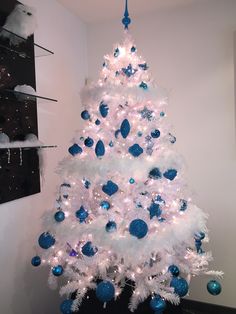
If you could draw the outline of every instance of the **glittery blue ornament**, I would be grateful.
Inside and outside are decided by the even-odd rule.
[[[146,71],[148,68],[147,64],[145,63],[143,64],[139,64],[139,66],[142,70]]]
[[[60,308],[60,310],[62,314],[73,314],[72,310],[73,300],[65,300],[61,303]]]
[[[150,110],[146,107],[144,107],[144,109],[140,111],[138,111],[141,115],[142,119],[147,119],[145,120],[151,121],[153,118],[153,113],[155,113],[151,110]]]
[[[99,111],[102,117],[104,118],[108,115],[109,111],[109,108],[107,104],[106,105],[102,100],[101,104],[100,102]]]
[[[57,222],[61,222],[64,221],[65,217],[65,213],[64,212],[60,210],[61,211],[57,211],[54,216],[54,217]]]
[[[137,71],[137,69],[133,69],[132,65],[130,63],[129,66],[126,68],[122,68],[123,73],[129,78],[134,75]]]
[[[187,201],[183,199],[180,199],[180,211],[185,211],[187,209],[188,205]]]
[[[184,297],[188,292],[189,287],[187,282],[184,278],[178,277],[173,277],[171,281],[170,286],[174,288],[174,292],[181,297]]]
[[[79,210],[77,210],[75,214],[76,216],[80,221],[80,223],[86,222],[85,221],[89,215],[87,211],[85,210],[83,206],[81,206]]]
[[[84,142],[85,146],[90,147],[92,147],[94,143],[94,140],[92,138],[88,137],[89,138],[86,138]]]
[[[102,190],[105,193],[110,196],[111,196],[117,192],[119,188],[118,185],[113,182],[109,180],[108,182],[107,180],[107,183],[103,185]]]
[[[134,46],[131,47],[131,51],[132,53],[136,52],[136,47]]]
[[[68,150],[71,155],[74,156],[78,154],[81,154],[82,152],[82,148],[77,144],[72,145],[71,148],[70,146]]]
[[[162,211],[159,204],[157,204],[153,202],[152,202],[151,206],[148,208],[150,215],[150,219],[152,219],[154,217],[159,217],[161,215]]]
[[[83,120],[89,120],[90,119],[90,115],[88,111],[86,110],[84,110],[83,112],[82,110],[81,117]]]
[[[140,82],[142,83],[138,86],[141,88],[145,90],[146,90],[148,89],[148,85],[144,82]]]
[[[164,299],[162,299],[160,295],[156,295],[155,297],[151,299],[150,303],[150,307],[155,311],[158,311],[154,313],[162,313],[162,311],[164,311],[166,307],[166,303]]]
[[[178,267],[175,265],[170,265],[168,269],[169,272],[175,277],[179,276],[180,271]]]
[[[146,235],[148,231],[148,227],[145,221],[144,221],[140,219],[135,219],[130,223],[129,230],[130,234],[140,239],[146,236]]]
[[[31,261],[31,264],[35,267],[36,267],[40,266],[41,262],[41,258],[38,256],[34,256]]]
[[[160,116],[163,117],[165,116],[165,112],[160,112]]]
[[[130,178],[129,182],[130,184],[134,184],[135,182],[136,181],[132,178]]]
[[[131,148],[130,146],[128,150],[130,154],[134,157],[138,157],[143,153],[143,149],[137,144],[132,145]]]
[[[128,120],[126,119],[124,120],[123,121],[121,125],[120,130],[120,131],[123,138],[125,138],[129,135],[131,127],[130,128],[130,124]]]
[[[214,280],[212,280],[208,282],[207,285],[207,289],[210,294],[215,296],[220,294],[222,289],[221,285],[218,281]]]
[[[84,180],[82,181],[86,189],[89,189],[91,185],[91,182],[86,179],[82,179]]]
[[[114,57],[118,57],[120,53],[120,52],[119,48],[116,48],[114,52]]]
[[[161,133],[160,132],[158,129],[156,129],[151,132],[151,137],[154,138],[159,138]]]
[[[107,281],[102,281],[97,285],[96,292],[96,296],[100,301],[104,303],[107,302],[111,301],[114,297],[115,293],[115,289],[113,284],[111,282]]]
[[[100,206],[104,209],[109,210],[110,208],[111,207],[109,202],[107,201],[102,201],[100,204]]]
[[[156,180],[160,179],[162,176],[161,172],[160,172],[159,168],[153,168],[149,173],[149,178]]]
[[[177,170],[173,169],[168,169],[163,175],[165,178],[171,181],[173,181],[177,175]]]
[[[63,267],[60,265],[56,265],[58,266],[54,266],[52,269],[52,272],[54,276],[58,277],[62,275],[64,271]]]
[[[101,124],[101,122],[98,118],[95,122],[95,123],[97,126]]]
[[[95,150],[96,155],[97,157],[101,157],[105,155],[105,148],[104,143],[100,140],[99,140],[96,145]]]
[[[39,246],[44,249],[48,249],[54,245],[55,244],[55,240],[53,236],[48,232],[44,232],[46,233],[42,233],[39,238],[38,241]]]
[[[82,248],[82,250],[81,250],[83,254],[84,255],[88,257],[92,257],[93,256],[97,253],[98,249],[92,245],[92,242],[88,241]]]
[[[106,231],[109,233],[116,231],[117,227],[116,223],[113,221],[109,221],[106,225]]]

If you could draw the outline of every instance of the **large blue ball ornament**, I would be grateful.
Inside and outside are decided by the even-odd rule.
[[[106,225],[106,232],[110,233],[116,231],[117,230],[117,226],[115,222],[113,221],[109,221]]]
[[[89,137],[85,139],[84,143],[86,147],[90,147],[89,148],[93,146],[94,142],[95,141],[91,138]]]
[[[40,247],[44,249],[48,249],[54,245],[55,244],[55,240],[53,236],[48,232],[44,233],[42,233],[39,238],[38,241]]]
[[[148,231],[148,227],[145,221],[144,221],[140,219],[135,219],[130,223],[129,230],[130,234],[140,239],[145,237]]]
[[[143,149],[137,144],[132,145],[134,146],[129,147],[129,150],[128,150],[130,154],[134,157],[138,157],[143,153]]]
[[[63,211],[59,211],[55,213],[54,217],[57,222],[61,222],[64,221],[65,217],[65,213]]]
[[[71,155],[74,156],[78,154],[81,154],[82,152],[82,148],[77,144],[72,145],[71,148],[70,146],[68,150]]]
[[[60,310],[62,314],[70,314],[74,313],[72,311],[73,300],[65,300],[61,303],[60,307]]]
[[[166,307],[166,303],[164,299],[162,299],[160,295],[159,295],[155,296],[155,297],[151,299],[150,303],[150,307],[155,311],[157,311],[157,313],[162,313],[162,311],[164,311]]]
[[[173,181],[177,175],[177,170],[173,169],[170,169],[166,171],[163,175],[165,178],[171,181]]]
[[[41,258],[38,256],[34,256],[31,261],[31,264],[35,267],[36,267],[40,266],[41,262]]]
[[[119,188],[118,185],[113,182],[109,180],[108,182],[107,180],[107,183],[103,185],[102,190],[105,193],[110,196],[111,196],[117,192]]]
[[[98,299],[102,302],[107,302],[111,301],[114,297],[115,293],[115,289],[113,284],[111,282],[107,281],[103,281],[97,285],[96,291],[96,295]]]
[[[100,140],[99,140],[96,145],[95,150],[96,155],[97,157],[101,157],[105,155],[105,148],[104,143]]]
[[[179,268],[175,265],[171,265],[170,267],[169,265],[168,271],[175,277],[177,277],[178,276],[180,272]]]
[[[90,115],[88,111],[86,110],[84,110],[83,112],[82,110],[81,117],[83,120],[89,120],[90,119]]]
[[[64,271],[63,267],[60,265],[56,265],[58,266],[54,266],[52,269],[52,272],[54,276],[58,277],[62,275]]]
[[[82,251],[83,255],[88,256],[86,257],[91,257],[95,255],[97,253],[98,249],[91,244],[93,243],[89,241],[82,247]]]
[[[189,287],[187,282],[184,278],[178,277],[174,277],[171,281],[170,286],[174,288],[174,292],[181,297],[184,297],[188,292]]]
[[[221,286],[221,285],[218,281],[214,280],[210,280],[212,281],[209,281],[207,285],[207,289],[210,294],[215,296],[220,294],[222,289]]]

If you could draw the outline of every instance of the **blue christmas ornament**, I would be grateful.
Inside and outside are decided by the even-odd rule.
[[[119,130],[116,130],[115,133],[115,138],[118,138],[120,132],[120,128]]]
[[[158,311],[154,313],[162,313],[162,311],[164,311],[166,307],[166,303],[164,299],[162,299],[160,295],[156,295],[155,297],[151,299],[150,303],[150,307],[155,311]]]
[[[100,104],[99,109],[101,116],[104,118],[107,116],[109,112],[109,108],[107,104],[106,104],[102,101]]]
[[[88,256],[86,257],[91,257],[95,255],[97,253],[98,249],[91,244],[93,243],[89,241],[82,247],[82,251],[83,255]]]
[[[92,138],[88,137],[89,138],[86,138],[84,142],[85,146],[90,147],[92,147],[94,143],[94,140]]]
[[[165,112],[160,112],[160,117],[164,117],[165,116]]]
[[[161,133],[160,132],[158,129],[155,129],[155,130],[151,132],[151,137],[154,138],[159,138]]]
[[[160,179],[162,176],[161,172],[160,172],[159,168],[153,168],[149,173],[149,178],[156,180]]]
[[[212,281],[209,281],[207,285],[207,289],[210,294],[215,296],[220,294],[222,289],[221,285],[218,281],[214,280],[210,280]]]
[[[123,73],[129,78],[137,72],[137,69],[133,69],[132,65],[130,63],[129,66],[126,68],[122,68]]]
[[[155,198],[155,202],[163,205],[164,203],[165,205],[165,199],[164,201],[160,195],[157,195]]]
[[[87,179],[83,179],[83,181],[82,181],[86,189],[89,189],[91,185],[91,181],[90,183]]]
[[[98,118],[95,122],[95,123],[97,126],[101,124],[101,122]]]
[[[145,221],[144,221],[140,219],[135,219],[130,223],[129,230],[130,234],[140,239],[146,236],[146,235],[148,231],[148,227]]]
[[[134,157],[138,157],[143,153],[143,149],[137,144],[132,145],[130,148],[129,146],[129,150],[128,150],[130,154]]]
[[[102,201],[100,204],[100,206],[104,209],[109,210],[110,208],[111,207],[109,202],[107,201]]]
[[[31,261],[31,264],[35,267],[36,267],[40,266],[41,262],[41,258],[38,256],[34,256]]]
[[[168,169],[163,175],[165,178],[171,181],[173,181],[177,175],[177,170],[173,169]]]
[[[111,196],[117,192],[119,188],[118,185],[113,182],[109,180],[108,182],[107,180],[107,183],[103,185],[102,190],[105,193],[110,196]]]
[[[144,107],[144,109],[138,112],[141,114],[142,119],[147,119],[145,120],[151,121],[153,118],[153,113],[155,113],[151,110],[150,110],[146,107]]]
[[[77,257],[78,256],[78,252],[77,252],[73,249],[72,249],[69,254],[69,256],[73,257]]]
[[[80,221],[80,223],[86,222],[85,221],[89,215],[87,211],[85,210],[83,206],[81,206],[79,210],[77,210],[75,214],[76,216]]]
[[[96,155],[97,157],[101,157],[105,155],[105,148],[104,143],[100,140],[99,140],[96,145],[95,150]]]
[[[152,219],[154,217],[159,217],[161,215],[162,211],[159,204],[157,204],[153,202],[152,202],[151,206],[148,209],[150,213],[150,219]]]
[[[205,237],[205,233],[203,232],[197,232],[197,234],[196,232],[194,236],[195,240],[203,240]]]
[[[64,271],[63,267],[60,265],[56,265],[58,266],[54,266],[52,269],[52,272],[54,276],[58,277],[62,275]]]
[[[65,217],[65,213],[64,212],[60,210],[61,211],[56,212],[54,216],[54,217],[57,222],[61,222],[64,221]]]
[[[178,267],[175,265],[170,265],[168,269],[169,272],[175,277],[179,276],[180,271]]]
[[[44,232],[46,233],[42,233],[39,238],[38,241],[39,246],[44,249],[48,249],[54,245],[55,244],[55,240],[53,236],[48,232]]]
[[[90,119],[90,115],[88,111],[86,110],[84,110],[83,112],[82,110],[81,117],[83,120],[89,120]]]
[[[136,181],[132,178],[130,178],[129,182],[130,184],[134,184],[135,182]]]
[[[121,125],[120,130],[120,131],[123,138],[125,138],[129,135],[131,127],[130,128],[130,124],[128,120],[126,119],[124,120],[123,121]]]
[[[106,225],[106,231],[109,233],[116,231],[117,227],[116,223],[113,221],[109,221]]]
[[[131,47],[131,51],[132,53],[136,52],[136,47],[134,46]]]
[[[148,68],[147,63],[143,63],[145,64],[139,64],[139,66],[142,70],[146,71]]]
[[[185,211],[187,209],[188,205],[187,201],[183,199],[180,199],[180,211]]]
[[[174,144],[176,141],[176,137],[174,136],[170,133],[169,134],[169,139],[170,143]]]
[[[138,137],[142,137],[143,133],[140,131],[137,133]]]
[[[111,140],[109,144],[110,147],[114,147],[114,144]]]
[[[113,284],[111,282],[107,281],[102,281],[97,285],[96,292],[96,296],[100,301],[104,303],[107,302],[111,301],[114,297],[115,293],[115,289]]]
[[[146,90],[148,89],[148,85],[144,82],[140,82],[142,83],[138,86],[141,88],[145,90]]]
[[[189,287],[187,282],[184,278],[178,277],[173,277],[171,281],[170,286],[174,288],[174,292],[181,297],[184,297],[188,292]]]
[[[73,314],[72,310],[73,300],[65,300],[61,303],[60,308],[60,310],[62,314]]]
[[[82,148],[77,144],[72,145],[71,148],[70,146],[68,150],[71,155],[74,156],[78,154],[81,154],[82,152]]]
[[[118,57],[120,53],[119,48],[116,48],[114,52],[114,57]]]

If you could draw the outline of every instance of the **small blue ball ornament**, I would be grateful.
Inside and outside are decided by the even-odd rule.
[[[89,148],[93,146],[94,142],[95,141],[91,138],[89,137],[85,139],[84,143],[86,147],[90,147]]]
[[[83,255],[84,255],[88,257],[92,257],[97,253],[98,249],[91,244],[93,243],[89,241],[82,247],[82,251]]]
[[[55,240],[53,236],[48,232],[46,232],[41,234],[38,240],[39,246],[44,249],[48,249],[54,245],[55,244]]]
[[[189,287],[187,282],[184,278],[178,277],[173,277],[173,279],[171,281],[170,286],[174,288],[174,292],[181,297],[184,297],[188,292]]]
[[[111,196],[117,192],[119,188],[117,184],[116,184],[110,180],[108,181],[107,182],[107,183],[102,186],[102,191],[108,195]]]
[[[220,294],[222,289],[221,285],[218,281],[214,280],[212,280],[208,282],[207,285],[207,289],[210,294],[215,296]]]
[[[58,266],[54,266],[52,269],[52,272],[54,276],[58,277],[62,275],[64,271],[63,267],[60,265],[56,265]]]
[[[109,210],[111,206],[109,202],[107,201],[102,201],[100,204],[100,206],[104,209]]]
[[[60,210],[61,211],[56,212],[54,216],[54,217],[57,222],[61,222],[64,221],[65,217],[65,213],[64,212]]]
[[[98,118],[95,122],[95,123],[97,126],[101,124],[101,122]]]
[[[132,178],[130,178],[129,182],[130,184],[134,184],[135,182],[136,181]]]
[[[151,132],[151,137],[154,138],[159,138],[161,133],[160,132],[158,129],[156,129]]]
[[[89,120],[90,119],[90,115],[88,111],[86,110],[84,110],[83,112],[82,110],[81,117],[83,120]]]
[[[168,169],[163,175],[165,178],[171,181],[173,181],[177,175],[177,170],[173,169]]]
[[[131,47],[131,51],[132,53],[136,52],[136,47],[134,46]]]
[[[145,221],[144,221],[140,219],[135,219],[130,223],[129,230],[130,234],[140,239],[145,237],[148,231],[148,227]]]
[[[73,300],[65,300],[61,303],[60,308],[60,310],[62,314],[73,314],[72,310]]]
[[[128,150],[130,154],[134,157],[138,157],[143,153],[143,149],[137,144],[132,145],[134,146],[129,147],[129,150]]]
[[[82,149],[78,144],[74,144],[68,149],[69,153],[73,156],[76,156],[77,154],[81,154],[83,150]]]
[[[114,297],[115,293],[115,289],[113,284],[111,282],[107,281],[102,281],[97,285],[96,292],[96,296],[100,301],[104,303],[107,302],[111,301]]]
[[[106,232],[111,233],[117,230],[117,224],[113,221],[109,221],[106,225]]]
[[[169,272],[175,277],[179,276],[180,271],[178,267],[175,265],[170,265],[168,269]]]
[[[77,210],[75,214],[78,219],[79,219],[80,223],[81,223],[85,222],[87,218],[89,215],[87,211],[85,210],[83,206],[81,206],[79,210]]]
[[[34,256],[31,261],[31,264],[35,267],[37,267],[41,265],[41,258],[38,256]]]
[[[164,299],[162,299],[160,295],[156,295],[155,297],[151,299],[150,303],[150,307],[155,311],[157,311],[157,313],[162,313],[162,311],[164,311],[166,307],[166,303]]]
[[[161,111],[163,112],[160,112],[160,117],[165,117],[165,112]]]

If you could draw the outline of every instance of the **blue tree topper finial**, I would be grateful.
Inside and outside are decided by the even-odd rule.
[[[128,29],[128,27],[131,22],[131,20],[129,16],[128,7],[128,0],[126,0],[126,5],[125,9],[124,18],[123,17],[122,22],[125,27],[125,29]]]

